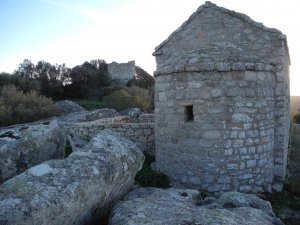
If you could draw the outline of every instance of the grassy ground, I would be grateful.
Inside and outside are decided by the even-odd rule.
[[[84,108],[88,110],[92,110],[96,109],[105,108],[105,103],[103,102],[92,100],[79,100],[74,102],[76,103]]]
[[[300,225],[300,221],[292,219],[284,219],[282,213],[281,213],[285,207],[293,210],[296,211],[300,211],[300,199],[296,196],[298,195],[295,194],[300,192],[299,186],[299,181],[294,181],[292,182],[287,180],[287,181],[284,186],[284,190],[281,192],[274,192],[271,194],[264,194],[264,198],[271,203],[274,212],[276,216],[282,220],[286,225]],[[291,191],[292,190],[296,191],[296,192],[297,193]]]
[[[168,178],[167,177],[165,174],[159,173],[151,170],[151,163],[155,160],[154,156],[149,155],[145,155],[145,157],[146,157],[142,168],[137,174],[135,178],[135,181],[141,185],[143,187],[151,187],[166,188],[170,187]]]

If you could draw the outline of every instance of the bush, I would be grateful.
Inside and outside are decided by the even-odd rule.
[[[141,108],[143,112],[144,111],[150,112],[154,107],[154,100],[152,96],[150,91],[136,86],[131,86],[128,90],[128,91],[134,99],[134,103],[135,107]]]
[[[104,108],[105,106],[103,102],[90,100],[78,100],[80,101],[75,101],[75,103],[76,103],[84,108],[88,110],[92,110],[97,109]]]
[[[133,107],[133,100],[131,95],[126,90],[126,89],[123,89],[115,91],[110,95],[106,96],[103,99],[105,107],[112,108],[118,111],[128,108]]]
[[[166,188],[170,187],[168,178],[165,174],[152,171],[151,167],[151,163],[155,161],[154,157],[150,155],[145,155],[145,160],[142,168],[137,174],[135,178],[135,181],[139,183],[141,186],[146,187],[153,187]]]
[[[298,114],[296,114],[293,118],[293,122],[298,123],[296,124],[300,124],[300,113]]]
[[[35,91],[31,91],[27,93],[19,90],[14,86],[10,85],[8,86],[3,86],[1,90],[0,103],[0,126],[5,126],[13,124],[35,121],[44,118],[54,115],[54,112],[52,100],[40,95]]]
[[[65,148],[65,153],[64,158],[66,158],[73,152],[72,147],[69,141],[67,141]]]
[[[0,89],[4,86],[14,85],[15,86],[19,89],[25,92],[28,92],[32,90],[39,92],[41,88],[41,82],[35,79],[23,78],[17,75],[13,75],[6,73],[0,73]]]
[[[115,91],[111,94],[103,98],[103,101],[106,107],[115,109],[118,111],[128,108],[134,107],[141,108],[143,112],[144,111],[150,112],[153,108],[153,99],[151,95],[148,90],[144,89],[134,86],[133,86],[129,88],[123,88],[119,90]]]

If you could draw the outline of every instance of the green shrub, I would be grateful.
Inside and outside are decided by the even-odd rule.
[[[293,118],[293,122],[299,124],[300,124],[300,113],[296,114]]]
[[[273,191],[273,193],[266,193],[260,197],[270,202],[272,206],[272,208],[276,216],[280,218],[287,225],[294,225],[299,224],[293,219],[284,219],[282,216],[282,210],[285,208],[289,208],[296,211],[300,209],[300,200],[295,196],[299,195],[297,196],[299,197],[300,186],[299,182],[300,181],[287,179],[284,184],[283,191],[281,192],[277,192]]]
[[[78,101],[75,101],[77,104],[88,110],[92,110],[97,109],[104,108],[105,106],[103,102],[92,100],[82,100]]]
[[[128,108],[135,107],[143,109],[141,110],[150,112],[153,108],[153,99],[149,93],[149,91],[135,86],[131,86],[130,88],[123,88],[119,90],[115,91],[111,94],[103,98],[104,105],[108,108],[112,108],[117,110],[118,111]]]
[[[13,124],[35,121],[44,118],[54,115],[52,100],[43,96],[38,95],[36,91],[31,91],[27,93],[20,91],[14,86],[8,85],[10,86],[3,86],[1,90],[0,103],[0,126],[5,126]]]
[[[154,100],[152,96],[150,91],[146,89],[141,88],[133,85],[129,88],[128,89],[129,94],[133,97],[135,107],[141,108],[143,112],[144,111],[150,112],[154,107]]]
[[[170,187],[168,178],[165,174],[152,171],[151,167],[151,163],[154,162],[154,157],[149,155],[145,155],[145,157],[146,157],[142,168],[137,174],[135,178],[135,181],[139,183],[141,186],[146,187],[153,187],[166,188]]]
[[[112,108],[117,110],[118,111],[131,107],[133,107],[133,104],[132,97],[125,89],[121,89],[121,90],[114,91],[113,93],[109,95],[104,97],[103,100],[104,103],[107,108]]]
[[[295,178],[296,179],[287,178],[285,181],[285,189],[299,198],[300,198],[300,182],[299,180]],[[300,206],[299,207],[300,209]]]
[[[65,148],[65,153],[64,158],[66,158],[73,152],[72,147],[69,141],[67,141]]]

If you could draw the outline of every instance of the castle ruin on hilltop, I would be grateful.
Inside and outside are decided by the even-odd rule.
[[[108,72],[111,74],[112,78],[113,79],[119,81],[121,84],[126,85],[128,81],[134,78],[136,73],[135,70],[135,61],[130,61],[126,63],[121,63],[113,62],[108,64]]]

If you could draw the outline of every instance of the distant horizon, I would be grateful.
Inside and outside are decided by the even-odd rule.
[[[0,2],[0,28],[3,34],[0,38],[0,72],[12,73],[24,59],[30,59],[35,65],[40,59],[53,64],[64,64],[70,68],[91,60],[102,59],[109,63],[113,62],[124,63],[134,60],[136,64],[152,75],[156,67],[155,60],[152,54],[155,48],[183,23],[187,20],[192,13],[196,11],[199,6],[205,3],[205,0],[180,0],[176,1],[166,0],[162,1],[156,0],[149,1],[143,0],[113,0],[109,1],[99,0],[84,1],[80,0],[30,0],[24,1],[13,0]],[[280,0],[276,1],[262,0],[245,1],[237,0],[215,0],[211,2],[218,5],[247,15],[257,22],[262,22],[265,26],[278,29],[287,35],[288,44],[291,58],[290,74],[291,80],[290,84],[292,96],[300,96],[300,77],[297,76],[300,72],[297,62],[300,58],[300,46],[297,29],[300,25],[299,2],[295,0]]]

